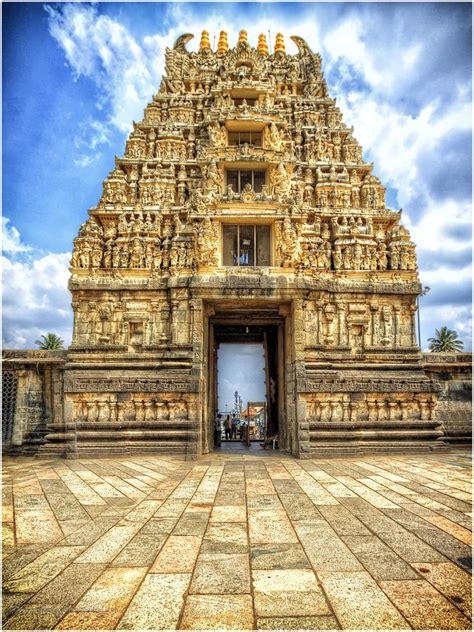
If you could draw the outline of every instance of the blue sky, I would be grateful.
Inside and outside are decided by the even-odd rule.
[[[288,52],[297,52],[288,36],[299,33],[323,58],[323,67],[330,91],[364,149],[364,159],[375,163],[375,172],[388,188],[387,204],[394,209],[404,208],[403,219],[417,245],[421,282],[432,289],[421,301],[423,347],[436,326],[446,325],[457,330],[469,350],[471,346],[471,9],[470,3],[217,3],[117,3],[73,4],[3,3],[3,267],[4,273],[3,342],[6,347],[31,347],[40,334],[53,330],[70,343],[72,322],[67,268],[73,237],[100,195],[102,182],[113,166],[114,155],[121,155],[132,120],[139,120],[148,101],[158,89],[164,64],[164,51],[183,31],[196,34],[190,48],[198,46],[200,30],[207,27],[212,37],[222,28],[228,31],[230,44],[237,41],[237,31],[245,27],[254,46],[259,32],[284,32]]]
[[[249,402],[264,402],[266,397],[265,376],[265,365],[263,344],[251,343],[240,344],[230,343],[221,343],[218,349],[217,363],[218,377],[218,408],[220,412],[225,414],[226,410],[230,413],[234,407],[234,392],[238,390],[244,409]]]

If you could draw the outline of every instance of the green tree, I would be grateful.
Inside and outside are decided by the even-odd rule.
[[[455,352],[462,351],[464,344],[459,338],[457,332],[446,327],[447,326],[442,326],[440,330],[435,329],[435,337],[428,339],[429,343],[429,350],[432,352]]]
[[[36,340],[35,343],[41,349],[53,350],[64,349],[64,342],[62,338],[53,333],[49,333],[41,336],[41,340]]]

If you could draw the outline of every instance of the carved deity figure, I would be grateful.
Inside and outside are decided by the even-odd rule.
[[[280,200],[289,194],[291,186],[291,178],[284,165],[281,161],[276,170],[274,170],[272,181],[273,187],[273,192],[276,197]]]
[[[276,124],[273,121],[268,129],[267,137],[267,141],[269,148],[273,149],[276,151],[280,151],[282,148],[282,139],[280,133]]]
[[[392,308],[388,305],[383,305],[381,309],[380,316],[380,336],[381,336],[380,340],[381,344],[385,346],[389,346],[393,344],[393,335],[392,312]]]
[[[280,246],[284,266],[287,267],[292,265],[296,258],[298,251],[298,237],[295,229],[288,215],[283,222],[283,227],[281,233],[281,242]]]
[[[222,185],[222,177],[218,169],[216,162],[213,159],[210,163],[207,169],[205,183],[205,193],[210,200],[217,196],[221,193]]]
[[[336,310],[333,304],[328,304],[324,309],[325,324],[324,331],[324,339],[326,344],[331,345],[335,344],[336,336]]]
[[[196,251],[198,263],[202,265],[217,265],[217,236],[212,223],[209,217],[205,217],[197,231],[197,253]]]

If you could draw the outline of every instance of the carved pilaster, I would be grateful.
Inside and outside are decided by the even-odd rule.
[[[378,306],[373,304],[370,305],[371,321],[371,343],[372,347],[376,346],[378,342],[377,337],[377,324]]]
[[[347,343],[347,327],[345,318],[346,314],[346,310],[345,305],[337,304],[338,328],[338,344],[341,346],[345,346]]]
[[[398,348],[401,346],[401,309],[399,306],[395,306],[394,309],[394,346]]]

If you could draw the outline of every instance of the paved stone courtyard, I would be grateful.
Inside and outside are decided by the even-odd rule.
[[[278,452],[252,451],[248,454],[213,454],[196,462],[163,456],[70,460],[5,459],[3,492],[4,582],[4,629],[232,629],[471,629],[471,556],[470,453],[459,451],[441,454],[370,456],[299,461]]]

